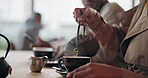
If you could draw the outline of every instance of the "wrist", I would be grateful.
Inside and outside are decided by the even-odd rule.
[[[95,29],[92,31],[94,35],[94,37],[98,40],[102,40],[103,38],[103,41],[105,37],[105,39],[109,39],[112,33],[112,31],[110,27],[111,26],[109,26],[106,24],[102,22],[100,25],[101,26],[99,26]],[[111,34],[108,34],[109,33]]]
[[[101,27],[106,24],[103,19],[100,15],[101,14],[97,13],[94,15],[95,16],[91,18],[89,25],[89,27],[92,31],[93,32],[95,33],[97,31],[103,28]]]
[[[123,68],[121,68],[122,70],[122,78],[143,78],[145,77],[141,75],[136,73]]]

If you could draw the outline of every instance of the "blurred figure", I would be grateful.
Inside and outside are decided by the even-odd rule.
[[[26,22],[24,27],[22,28],[21,32],[24,32],[22,33],[21,33],[22,39],[20,40],[23,40],[19,42],[22,42],[21,47],[22,50],[28,50],[32,49],[29,47],[30,43],[36,42],[36,38],[38,35],[39,30],[43,27],[42,22],[41,24],[42,17],[40,13],[34,13],[34,17],[29,18]],[[29,37],[30,35],[30,37],[32,41],[29,40],[25,38],[26,34],[25,36],[26,33]]]

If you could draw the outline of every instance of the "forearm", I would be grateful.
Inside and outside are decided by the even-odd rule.
[[[103,22],[98,27],[98,28],[93,31],[94,34],[96,39],[97,39],[100,45],[100,49],[97,54],[93,57],[92,58],[92,62],[106,63],[107,64],[116,66],[120,67],[125,66],[125,65],[122,58],[121,59],[120,50],[120,44],[125,35],[126,34],[122,34],[125,32],[123,32],[119,29],[117,27],[113,27],[108,25]]]
[[[113,27],[109,25],[104,23],[103,21],[100,25],[101,26],[99,26],[95,29],[92,31],[94,35],[94,36],[97,40],[100,45],[100,49],[102,49],[102,51],[105,51],[118,52],[120,47],[121,39],[119,34],[118,33],[118,29]]]

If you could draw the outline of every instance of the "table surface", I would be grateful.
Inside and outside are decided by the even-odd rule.
[[[11,50],[8,55],[6,59],[6,60],[10,65],[12,68],[12,74],[7,76],[7,78],[63,78],[60,74],[55,71],[57,70],[50,68],[52,67],[43,67],[42,71],[39,73],[35,73],[30,71],[29,64],[29,58],[30,56],[34,56],[33,53],[33,51],[28,51],[14,50],[15,51]],[[0,51],[0,57],[5,55],[4,51]]]

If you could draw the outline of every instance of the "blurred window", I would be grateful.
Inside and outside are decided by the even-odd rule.
[[[31,11],[31,2],[30,4],[31,0],[0,0],[0,22],[24,22],[27,16],[29,16],[29,15]]]
[[[139,0],[109,0],[109,2],[117,2],[122,8],[123,6],[124,11],[125,10],[131,9],[131,8],[139,3]]]

